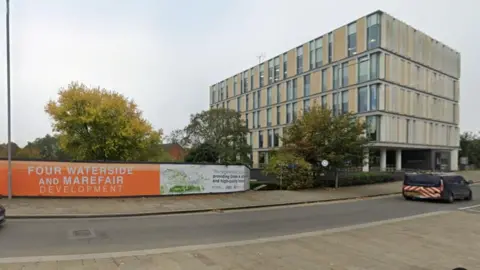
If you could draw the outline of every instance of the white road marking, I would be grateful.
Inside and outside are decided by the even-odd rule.
[[[480,204],[476,204],[478,205],[473,205],[465,207],[459,208],[457,209],[460,210],[465,210],[475,208],[479,208],[480,206]]]
[[[329,229],[320,231],[303,233],[250,240],[239,241],[201,245],[184,246],[169,248],[152,249],[120,252],[81,254],[64,255],[42,256],[14,257],[10,257],[0,258],[0,264],[11,263],[26,263],[52,261],[60,261],[83,260],[99,259],[123,257],[134,256],[142,256],[178,252],[188,252],[201,249],[210,249],[219,248],[240,246],[252,244],[257,244],[282,241],[296,239],[306,237],[310,237],[355,230],[367,228],[404,221],[450,213],[452,211],[438,211],[423,214],[374,222]]]

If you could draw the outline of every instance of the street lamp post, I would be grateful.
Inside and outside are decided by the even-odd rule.
[[[12,197],[12,160],[11,125],[11,97],[10,66],[10,28],[9,11],[10,13],[9,7],[10,1],[6,0],[6,47],[7,81],[7,120],[8,124],[7,131],[7,141],[8,163],[8,198],[11,199]]]

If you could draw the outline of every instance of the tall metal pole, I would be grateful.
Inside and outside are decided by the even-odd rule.
[[[9,7],[10,1],[6,0],[6,43],[7,79],[7,117],[8,125],[7,130],[8,143],[7,147],[8,155],[8,198],[11,199],[12,197],[12,149],[11,144],[12,146],[11,139],[11,93],[10,70],[10,28],[9,11],[10,13]]]

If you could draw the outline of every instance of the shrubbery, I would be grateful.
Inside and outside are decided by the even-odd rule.
[[[351,173],[344,176],[339,179],[339,186],[354,186],[381,183],[393,182],[394,178],[392,173],[384,172],[361,172],[359,173]]]

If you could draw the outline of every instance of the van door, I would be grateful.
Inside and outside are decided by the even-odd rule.
[[[461,178],[460,178],[457,176],[453,176],[450,181],[451,185],[450,191],[451,191],[456,199],[464,197],[464,191],[462,185]]]
[[[464,198],[468,196],[470,191],[470,189],[468,185],[466,180],[461,176],[456,176],[457,179],[458,177],[458,183],[460,191],[462,198]]]

